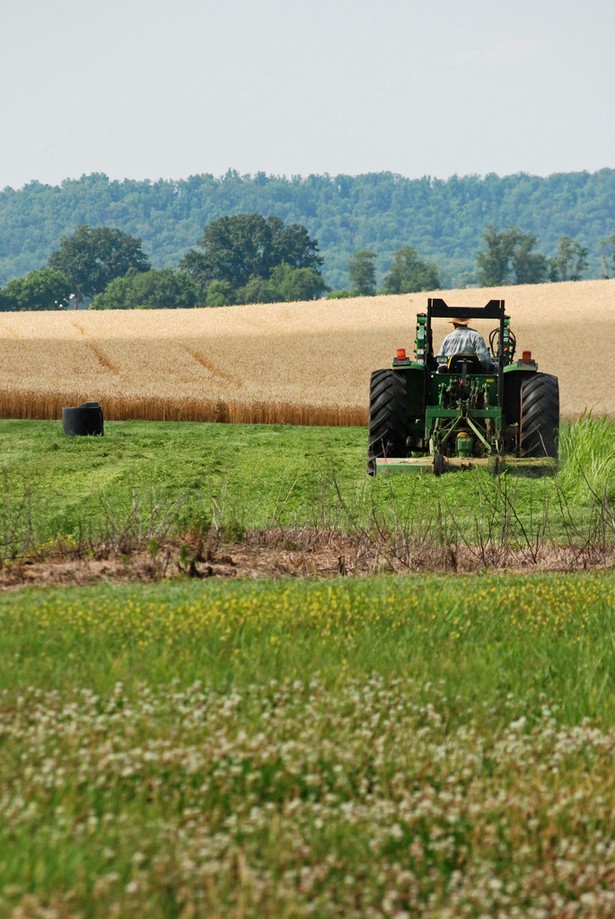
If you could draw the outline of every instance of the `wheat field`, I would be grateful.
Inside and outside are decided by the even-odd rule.
[[[482,306],[491,298],[505,299],[519,351],[530,349],[542,370],[560,377],[562,417],[574,418],[586,410],[615,416],[615,279],[552,284],[473,289],[348,299],[201,309],[8,313],[0,314],[0,417],[60,418],[62,407],[96,399],[102,403],[105,419],[212,420],[227,422],[271,422],[299,424],[366,424],[370,372],[388,366],[397,347],[414,348],[416,312],[425,311],[428,296],[442,296],[449,305]],[[434,321],[435,347],[450,328],[443,319]],[[496,323],[484,321],[472,323],[486,337]]]

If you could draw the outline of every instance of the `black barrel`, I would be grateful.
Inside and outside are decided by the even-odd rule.
[[[68,435],[90,436],[93,435],[104,435],[104,430],[103,413],[102,408],[99,402],[86,402],[76,407],[64,407],[62,410],[62,424],[64,433]]]

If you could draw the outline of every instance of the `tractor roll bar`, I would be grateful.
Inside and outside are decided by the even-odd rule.
[[[495,299],[491,300],[482,308],[448,306],[444,300],[440,298],[429,298],[427,312],[428,318],[473,318],[498,319],[503,318],[505,301]]]

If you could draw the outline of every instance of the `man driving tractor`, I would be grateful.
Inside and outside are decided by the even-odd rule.
[[[504,300],[491,300],[483,307],[448,306],[442,298],[428,298],[426,311],[417,313],[414,358],[408,356],[405,348],[399,348],[390,366],[371,372],[368,423],[368,474],[399,472],[431,472],[438,476],[449,470],[485,466],[495,473],[505,469],[531,470],[531,474],[552,474],[557,468],[560,415],[559,410],[559,384],[556,376],[539,371],[530,351],[522,351],[522,357],[515,360],[516,340],[506,313]],[[454,331],[445,337],[436,356],[433,344],[433,319],[445,319],[452,323]],[[489,349],[481,335],[468,325],[473,319],[498,321],[489,336]]]
[[[436,358],[439,367],[447,365],[450,357],[457,354],[475,354],[487,372],[497,369],[497,363],[493,361],[483,338],[476,330],[468,328],[469,318],[456,317],[448,321],[453,324],[454,328],[443,340]]]

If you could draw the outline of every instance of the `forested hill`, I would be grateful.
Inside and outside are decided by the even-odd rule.
[[[141,239],[154,267],[175,267],[180,259],[201,237],[205,226],[221,216],[249,212],[278,216],[286,222],[301,222],[318,241],[327,283],[334,288],[348,285],[348,258],[363,248],[376,252],[379,277],[389,268],[395,249],[411,244],[421,256],[437,263],[444,287],[461,286],[472,281],[476,272],[475,254],[482,245],[481,236],[490,222],[500,231],[513,225],[537,237],[537,248],[546,256],[554,255],[559,236],[571,236],[590,251],[585,277],[601,277],[600,240],[615,234],[615,168],[596,172],[562,173],[543,178],[524,174],[501,177],[497,175],[410,179],[389,173],[366,174],[357,177],[320,175],[288,178],[265,175],[242,176],[230,170],[223,178],[205,174],[182,180],[135,180],[111,181],[103,174],[92,174],[51,187],[34,181],[18,191],[8,187],[0,193],[0,285],[43,266],[63,235],[71,234],[79,225],[116,227]]]

